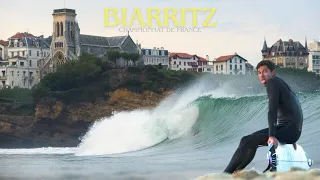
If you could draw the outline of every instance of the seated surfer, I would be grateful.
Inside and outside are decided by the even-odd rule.
[[[242,138],[237,149],[234,154],[230,162],[224,171],[226,173],[234,173],[237,171],[242,170],[252,161],[259,146],[268,146],[268,144],[273,143],[275,148],[278,146],[278,142],[285,144],[295,144],[300,137],[302,129],[303,117],[302,108],[301,110],[300,104],[295,94],[291,89],[289,85],[280,78],[276,76],[275,65],[272,61],[264,60],[259,62],[256,68],[258,72],[258,77],[261,83],[265,86],[269,101],[268,110],[268,123],[269,127],[258,131],[243,137]]]

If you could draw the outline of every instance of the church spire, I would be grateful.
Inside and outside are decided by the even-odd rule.
[[[261,52],[267,52],[267,46],[266,39],[264,37],[264,42],[263,47]]]

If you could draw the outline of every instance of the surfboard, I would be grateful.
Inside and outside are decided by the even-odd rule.
[[[309,170],[313,164],[313,161],[302,147],[298,144],[296,144],[296,150],[292,144],[279,144],[277,148],[274,148],[274,145],[271,143],[269,146],[269,151],[268,149],[267,157],[269,164],[270,168],[277,172],[282,172],[289,171],[291,167],[300,168],[305,170]],[[266,169],[264,172],[268,171]]]

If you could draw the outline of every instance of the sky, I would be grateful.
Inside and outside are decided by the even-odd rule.
[[[320,0],[131,0],[133,1],[125,0],[54,0],[0,0],[0,11],[2,15],[0,33],[0,39],[5,40],[18,32],[28,32],[36,36],[43,35],[47,37],[52,34],[53,26],[53,18],[52,14],[54,9],[67,8],[76,10],[77,16],[76,18],[79,24],[81,34],[104,36],[114,36],[125,35],[128,33],[122,31],[120,27],[108,27],[104,25],[104,8],[127,8],[127,20],[129,21],[132,15],[134,8],[140,8],[143,20],[147,21],[147,8],[160,8],[163,16],[163,8],[208,8],[217,8],[212,18],[210,22],[217,22],[216,27],[199,27],[200,32],[137,32],[133,31],[129,32],[134,41],[141,43],[142,48],[164,47],[170,52],[184,52],[204,57],[209,56],[209,61],[222,56],[236,53],[248,60],[248,62],[255,66],[262,59],[261,50],[265,39],[269,47],[280,39],[287,41],[291,39],[299,41],[305,46],[305,38],[307,38],[308,43],[320,38],[320,23],[315,22],[319,15]],[[197,17],[197,21],[200,26],[209,15],[209,11],[205,13],[198,12]],[[192,12],[186,13],[185,21],[189,28],[192,22]],[[152,25],[157,28],[155,20]],[[169,25],[176,30],[172,23]]]

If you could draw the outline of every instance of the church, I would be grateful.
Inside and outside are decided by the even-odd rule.
[[[72,9],[53,9],[53,31],[52,35],[45,39],[51,46],[49,55],[39,62],[40,68],[40,78],[51,72],[55,72],[58,65],[65,63],[68,60],[76,60],[83,52],[87,52],[91,54],[95,55],[99,57],[103,57],[107,50],[111,49],[116,50],[123,52],[139,53],[139,47],[132,39],[129,34],[122,36],[114,36],[108,37],[88,35],[84,34],[80,34],[80,30],[79,25],[76,19],[76,11]]]

